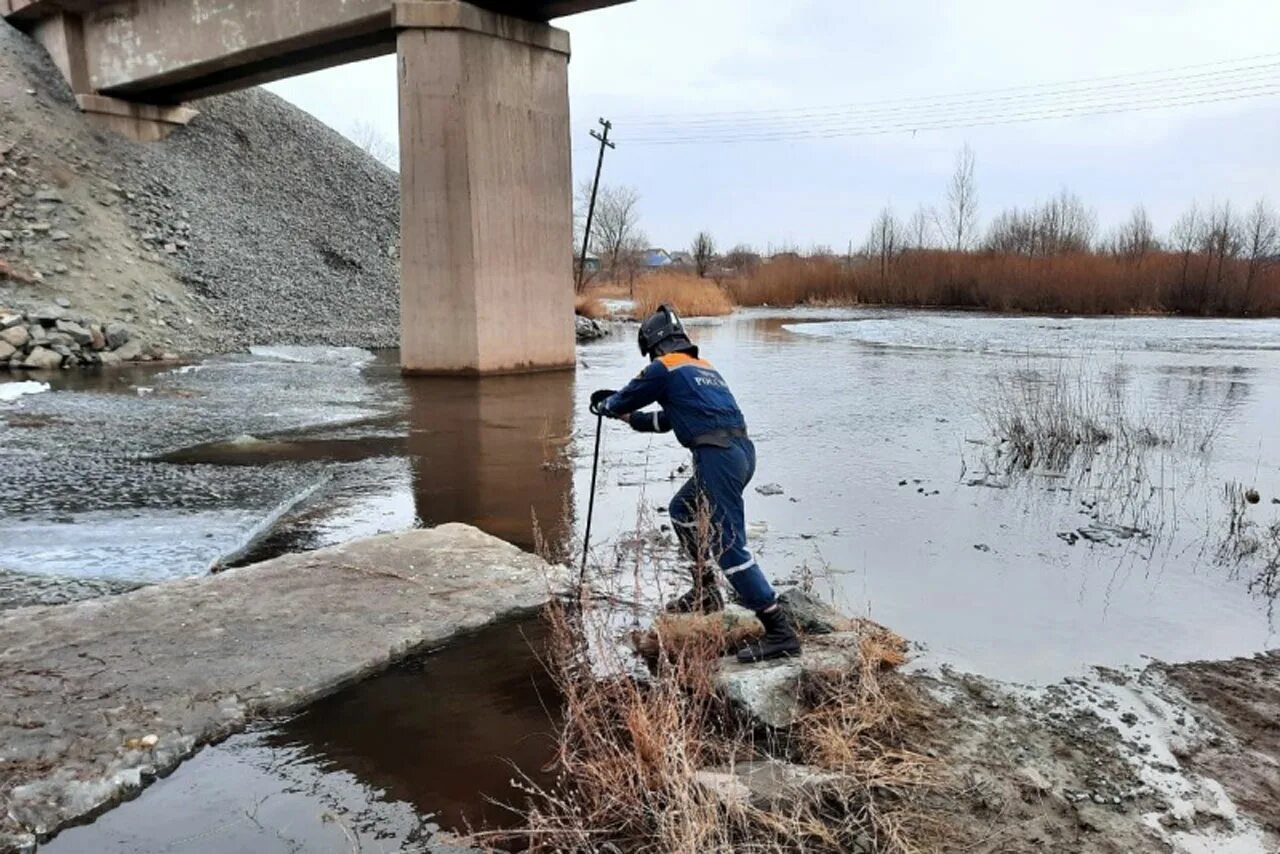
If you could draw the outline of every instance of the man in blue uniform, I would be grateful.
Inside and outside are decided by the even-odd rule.
[[[597,414],[626,421],[639,432],[674,432],[678,441],[693,452],[694,476],[677,493],[670,506],[670,518],[684,549],[694,563],[695,587],[667,606],[669,610],[711,612],[724,607],[708,558],[714,559],[728,579],[742,604],[754,611],[766,630],[763,638],[738,651],[738,659],[748,662],[799,654],[800,642],[786,615],[780,610],[775,592],[747,548],[743,493],[755,471],[755,449],[747,434],[745,420],[724,378],[701,357],[674,310],[664,305],[640,326],[639,339],[640,352],[652,361],[641,374],[620,391],[600,390],[591,395],[591,409]],[[656,402],[660,409],[641,411]]]

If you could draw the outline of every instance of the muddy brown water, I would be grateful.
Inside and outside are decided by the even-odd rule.
[[[1255,567],[1216,561],[1225,483],[1252,484],[1262,498],[1248,513],[1261,525],[1280,516],[1280,340],[1278,321],[998,317],[940,312],[761,310],[694,325],[695,337],[733,385],[759,450],[757,484],[778,483],[783,494],[747,497],[754,548],[768,574],[781,582],[814,570],[820,591],[924,644],[923,657],[1006,680],[1048,684],[1089,666],[1231,657],[1277,646],[1272,599],[1252,583]],[[402,379],[392,354],[269,348],[184,368],[58,377],[54,389],[0,409],[0,603],[78,598],[420,523],[466,521],[529,549],[540,536],[553,544],[581,535],[595,421],[583,411],[592,388],[621,385],[641,367],[630,332],[580,349],[576,372],[474,381]],[[506,628],[483,634],[320,703],[297,720],[234,738],[201,754],[142,797],[63,837],[72,850],[351,850],[341,822],[321,820],[325,812],[345,817],[366,851],[429,846],[432,828],[501,820],[486,798],[511,796],[512,766],[475,757],[506,757],[528,773],[542,767],[532,748],[547,719],[543,692],[494,692],[494,684],[536,684],[541,670]],[[1059,377],[1119,396],[1136,421],[1214,434],[1207,452],[1161,446],[1142,455],[1144,501],[1115,502],[1081,472],[993,470],[987,413],[1001,383],[1041,389]],[[656,527],[687,455],[671,442],[607,424],[592,551],[600,574],[628,584],[611,555],[630,539],[640,509]],[[466,715],[410,674],[452,669],[451,690],[490,723],[493,741],[464,726]],[[1127,538],[1105,534],[1132,522],[1143,533]]]
[[[509,826],[516,817],[505,805],[521,802],[509,782],[518,775],[540,785],[551,782],[542,770],[554,755],[553,731],[557,704],[556,691],[541,662],[546,629],[535,617],[500,623],[456,639],[447,646],[317,702],[291,720],[239,735],[206,749],[131,802],[121,805],[90,824],[62,833],[40,851],[134,854],[141,852],[318,852],[447,851],[452,848],[440,830]]]

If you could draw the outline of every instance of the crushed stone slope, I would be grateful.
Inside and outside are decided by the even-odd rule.
[[[225,351],[263,342],[392,347],[398,342],[398,181],[394,173],[316,119],[261,89],[196,102],[200,117],[162,143],[138,144],[90,126],[79,113],[67,86],[43,50],[25,35],[0,21],[0,232],[0,258],[16,275],[0,275],[0,306],[34,308],[60,298],[99,323],[121,321],[140,328],[152,343],[185,352]],[[61,202],[48,203],[49,190],[61,196]]]

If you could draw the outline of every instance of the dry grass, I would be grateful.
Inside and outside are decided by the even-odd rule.
[[[575,314],[593,319],[605,319],[611,316],[609,311],[604,304],[599,296],[584,293],[576,295],[575,302]]]
[[[651,673],[641,679],[632,678],[623,659],[601,662],[600,645],[587,642],[609,620],[582,600],[574,606],[556,603],[546,611],[552,630],[548,664],[563,694],[564,720],[558,737],[557,783],[548,789],[524,784],[529,801],[523,830],[493,837],[534,851],[727,852],[920,851],[919,829],[929,824],[911,808],[913,792],[936,786],[937,775],[930,761],[906,748],[916,706],[904,681],[891,670],[905,659],[905,643],[887,631],[869,632],[862,638],[860,665],[849,671],[816,675],[802,693],[811,708],[786,737],[762,744],[715,690],[714,675],[737,627],[722,618],[659,621]],[[773,756],[835,772],[770,804],[727,796],[700,776],[701,770],[769,757]]]
[[[1208,450],[1222,424],[1221,414],[1206,420],[1193,413],[1136,409],[1127,398],[1120,365],[1109,371],[1095,371],[1085,362],[1066,361],[1052,375],[1029,369],[994,377],[993,390],[976,404],[999,445],[1004,467],[1062,472],[1082,463],[1086,468],[1098,462],[1097,455],[1105,449],[1110,454],[1105,463],[1125,464],[1148,449],[1170,446],[1197,453]]]
[[[787,259],[762,264],[746,278],[726,285],[738,305],[787,305],[833,303],[933,307],[963,307],[1005,312],[1095,314],[1172,313],[1191,315],[1245,315],[1268,316],[1280,314],[1280,265],[1268,267],[1247,284],[1247,263],[1239,260],[1226,261],[1221,271],[1205,256],[1184,257],[1173,253],[1152,253],[1139,262],[1093,253],[1030,257],[1019,255],[924,250],[907,252],[893,259],[883,271],[878,263],[830,257]]]
[[[728,293],[714,281],[690,274],[670,273],[657,273],[637,280],[634,293],[635,307],[634,312],[637,317],[646,317],[663,304],[671,305],[684,317],[719,316],[731,313],[735,306]]]

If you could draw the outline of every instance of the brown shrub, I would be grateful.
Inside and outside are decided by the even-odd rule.
[[[692,274],[670,273],[657,273],[636,281],[634,291],[635,315],[642,318],[650,314],[663,304],[671,305],[684,317],[728,315],[734,308],[733,302],[724,289],[712,280],[698,277]]]
[[[1205,256],[1155,252],[1138,261],[1103,254],[1083,253],[1032,257],[1008,254],[918,250],[904,253],[885,265],[831,258],[783,259],[763,264],[745,279],[728,284],[731,294],[739,305],[827,303],[976,308],[1004,312],[1092,314],[1171,313],[1194,315],[1274,315],[1280,313],[1280,264],[1256,271],[1251,282],[1247,262],[1240,260],[1215,261]]]
[[[575,299],[575,314],[594,319],[603,319],[611,316],[609,311],[598,296],[583,294],[578,294]]]

